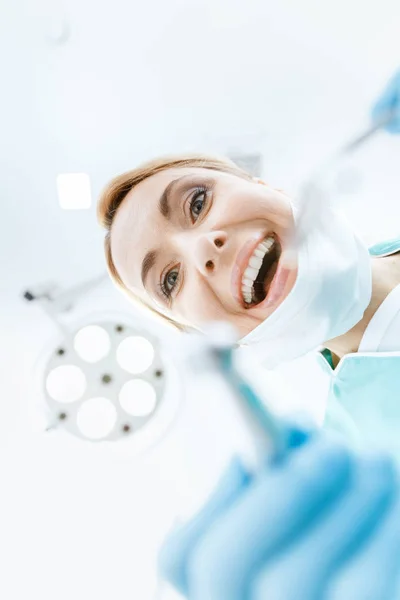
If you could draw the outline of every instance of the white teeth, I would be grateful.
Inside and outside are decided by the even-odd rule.
[[[252,303],[253,291],[253,285],[255,280],[262,265],[263,259],[269,250],[270,251],[274,244],[275,240],[273,236],[270,236],[257,246],[249,260],[248,265],[244,272],[242,280],[242,293],[244,301],[248,304]]]
[[[244,277],[252,280],[252,285],[258,273],[258,269],[248,266],[245,271],[244,273]]]
[[[263,241],[261,245],[267,250],[269,250],[272,246],[274,242],[274,238],[270,237]]]
[[[244,298],[246,302],[251,302],[252,292],[252,287],[243,283],[242,286],[242,293]]]
[[[246,303],[250,304],[252,299],[252,285],[251,281],[247,279],[243,281],[242,286],[242,291],[243,299],[244,299]],[[245,281],[249,283],[245,283],[245,282]]]
[[[258,270],[259,270],[262,264],[262,258],[253,255],[250,259],[249,262],[249,266]]]

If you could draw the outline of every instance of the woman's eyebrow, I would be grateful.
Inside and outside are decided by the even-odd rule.
[[[176,179],[171,181],[166,187],[163,192],[159,200],[158,205],[159,210],[162,216],[168,220],[170,219],[171,209],[171,199],[176,189],[182,181],[187,180],[193,180],[193,174],[182,176]]]
[[[141,279],[144,287],[145,287],[145,283],[150,270],[152,269],[156,261],[157,255],[157,250],[152,250],[148,252],[147,253],[142,263],[141,274]]]

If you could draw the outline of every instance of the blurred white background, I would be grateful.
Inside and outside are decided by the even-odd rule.
[[[393,71],[400,66],[400,6],[397,0],[338,0],[323,3],[316,0],[180,0],[114,1],[0,0],[0,200],[2,224],[0,239],[0,377],[1,532],[2,574],[0,578],[0,596],[12,600],[33,597],[62,600],[150,599],[155,588],[153,554],[174,510],[175,483],[152,456],[137,461],[53,434],[45,434],[33,426],[35,395],[32,376],[35,362],[54,331],[40,309],[21,300],[21,291],[33,284],[50,279],[67,287],[103,272],[102,234],[95,220],[95,199],[109,177],[159,153],[201,149],[227,153],[262,153],[264,179],[294,194],[305,174],[368,122],[370,106]],[[341,174],[344,206],[354,225],[371,241],[400,233],[400,140],[381,133],[353,159]],[[94,198],[91,209],[66,211],[59,206],[55,177],[71,171],[89,174]],[[108,308],[129,313],[135,310],[106,283],[88,299],[87,312]]]

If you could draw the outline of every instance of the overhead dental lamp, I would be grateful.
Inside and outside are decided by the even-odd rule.
[[[36,301],[57,326],[60,333],[47,352],[40,373],[40,388],[45,401],[49,429],[60,426],[68,432],[82,439],[94,441],[115,441],[135,434],[159,413],[165,395],[166,381],[166,366],[163,358],[159,339],[147,330],[137,327],[132,319],[119,314],[111,316],[100,315],[82,323],[67,326],[61,314],[71,310],[82,295],[88,293],[106,278],[102,276],[68,290],[57,292],[55,284],[45,284],[25,291],[24,296],[29,302]]]

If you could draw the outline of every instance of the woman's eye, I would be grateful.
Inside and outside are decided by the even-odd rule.
[[[164,278],[162,284],[162,290],[164,294],[168,297],[170,296],[177,282],[179,276],[179,272],[175,269],[169,271]]]
[[[178,275],[177,271],[171,271],[167,276],[167,281],[168,285],[172,288],[175,286],[178,276]]]
[[[194,222],[197,220],[203,209],[206,201],[206,194],[207,194],[206,190],[202,188],[195,192],[190,203],[190,212]]]

